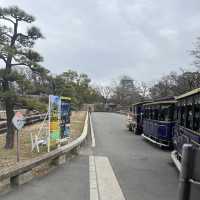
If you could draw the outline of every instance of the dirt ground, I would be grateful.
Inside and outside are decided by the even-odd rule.
[[[33,136],[39,131],[39,130],[41,126],[42,122],[31,125],[30,125],[23,128],[20,134],[20,161],[22,161],[36,157],[47,152],[47,148],[48,147],[44,146],[40,148],[40,153],[38,153],[34,150],[32,153],[31,149],[32,145],[31,144],[31,132]],[[5,134],[1,134],[3,135],[0,135],[0,169],[7,167],[16,163],[16,140],[14,149],[10,150],[8,150],[4,149],[5,141]],[[72,112],[71,121],[70,134],[70,138],[68,142],[72,141],[78,137],[80,136],[84,126],[84,121],[86,116],[86,112]],[[48,125],[46,122],[41,132],[43,133],[45,132]]]

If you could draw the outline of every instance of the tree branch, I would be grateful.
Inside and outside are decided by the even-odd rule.
[[[0,19],[3,19],[12,23],[15,24],[15,22],[9,18],[4,16],[0,16]]]
[[[32,67],[28,64],[23,62],[19,63],[11,64],[12,68],[14,66],[23,66],[27,67],[32,71],[35,73],[39,74],[39,72],[37,72],[37,70]]]
[[[6,59],[1,53],[0,55],[0,59],[2,59],[6,64]]]
[[[13,37],[9,34],[5,32],[2,32],[0,35],[0,36],[4,35],[10,38],[11,38]]]
[[[21,36],[25,38],[29,38],[27,37],[29,36],[21,33],[17,33],[17,37]]]
[[[19,63],[11,64],[11,66],[18,66],[23,65],[24,66],[31,67],[27,64],[22,62],[23,63]]]

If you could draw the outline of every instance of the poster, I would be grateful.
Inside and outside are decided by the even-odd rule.
[[[71,98],[67,97],[61,97],[61,116],[60,131],[61,137],[62,139],[68,137],[70,132],[70,122],[71,108],[70,101],[71,103]]]
[[[61,142],[61,140],[66,138],[69,136],[70,130],[70,125],[71,105],[71,98],[67,97],[62,97],[51,95],[49,97],[49,146],[53,144]]]
[[[54,141],[58,141],[60,138],[60,112],[61,104],[61,100],[59,96],[55,96],[51,95],[49,97],[49,124],[50,142]]]

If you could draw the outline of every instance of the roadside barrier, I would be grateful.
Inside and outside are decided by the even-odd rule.
[[[196,148],[195,148],[190,144],[185,144],[183,147],[182,167],[180,172],[179,183],[179,195],[178,199],[181,200],[195,200],[199,199],[200,193],[200,169],[199,171],[200,165],[200,150]]]
[[[66,145],[62,146],[57,149],[33,159],[17,163],[15,166],[11,166],[7,168],[0,169],[0,192],[3,192],[10,189],[12,186],[16,185],[20,185],[25,183],[29,181],[33,178],[33,169],[48,161],[50,162],[49,166],[54,166],[64,164],[66,161],[67,156],[71,154],[78,154],[79,149],[81,145],[86,139],[90,131],[89,124],[90,126],[89,114],[87,113],[85,121],[83,130],[81,136],[77,138],[77,139]]]
[[[115,112],[123,115],[127,115],[128,111],[127,111],[119,110],[121,111],[117,111]]]

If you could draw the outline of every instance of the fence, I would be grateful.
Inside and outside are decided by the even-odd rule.
[[[25,125],[28,125],[33,124],[37,122],[43,121],[46,115],[47,114],[35,114],[37,115],[33,115],[25,117]],[[0,121],[0,134],[2,134],[6,132],[7,130],[7,122],[5,121]]]

